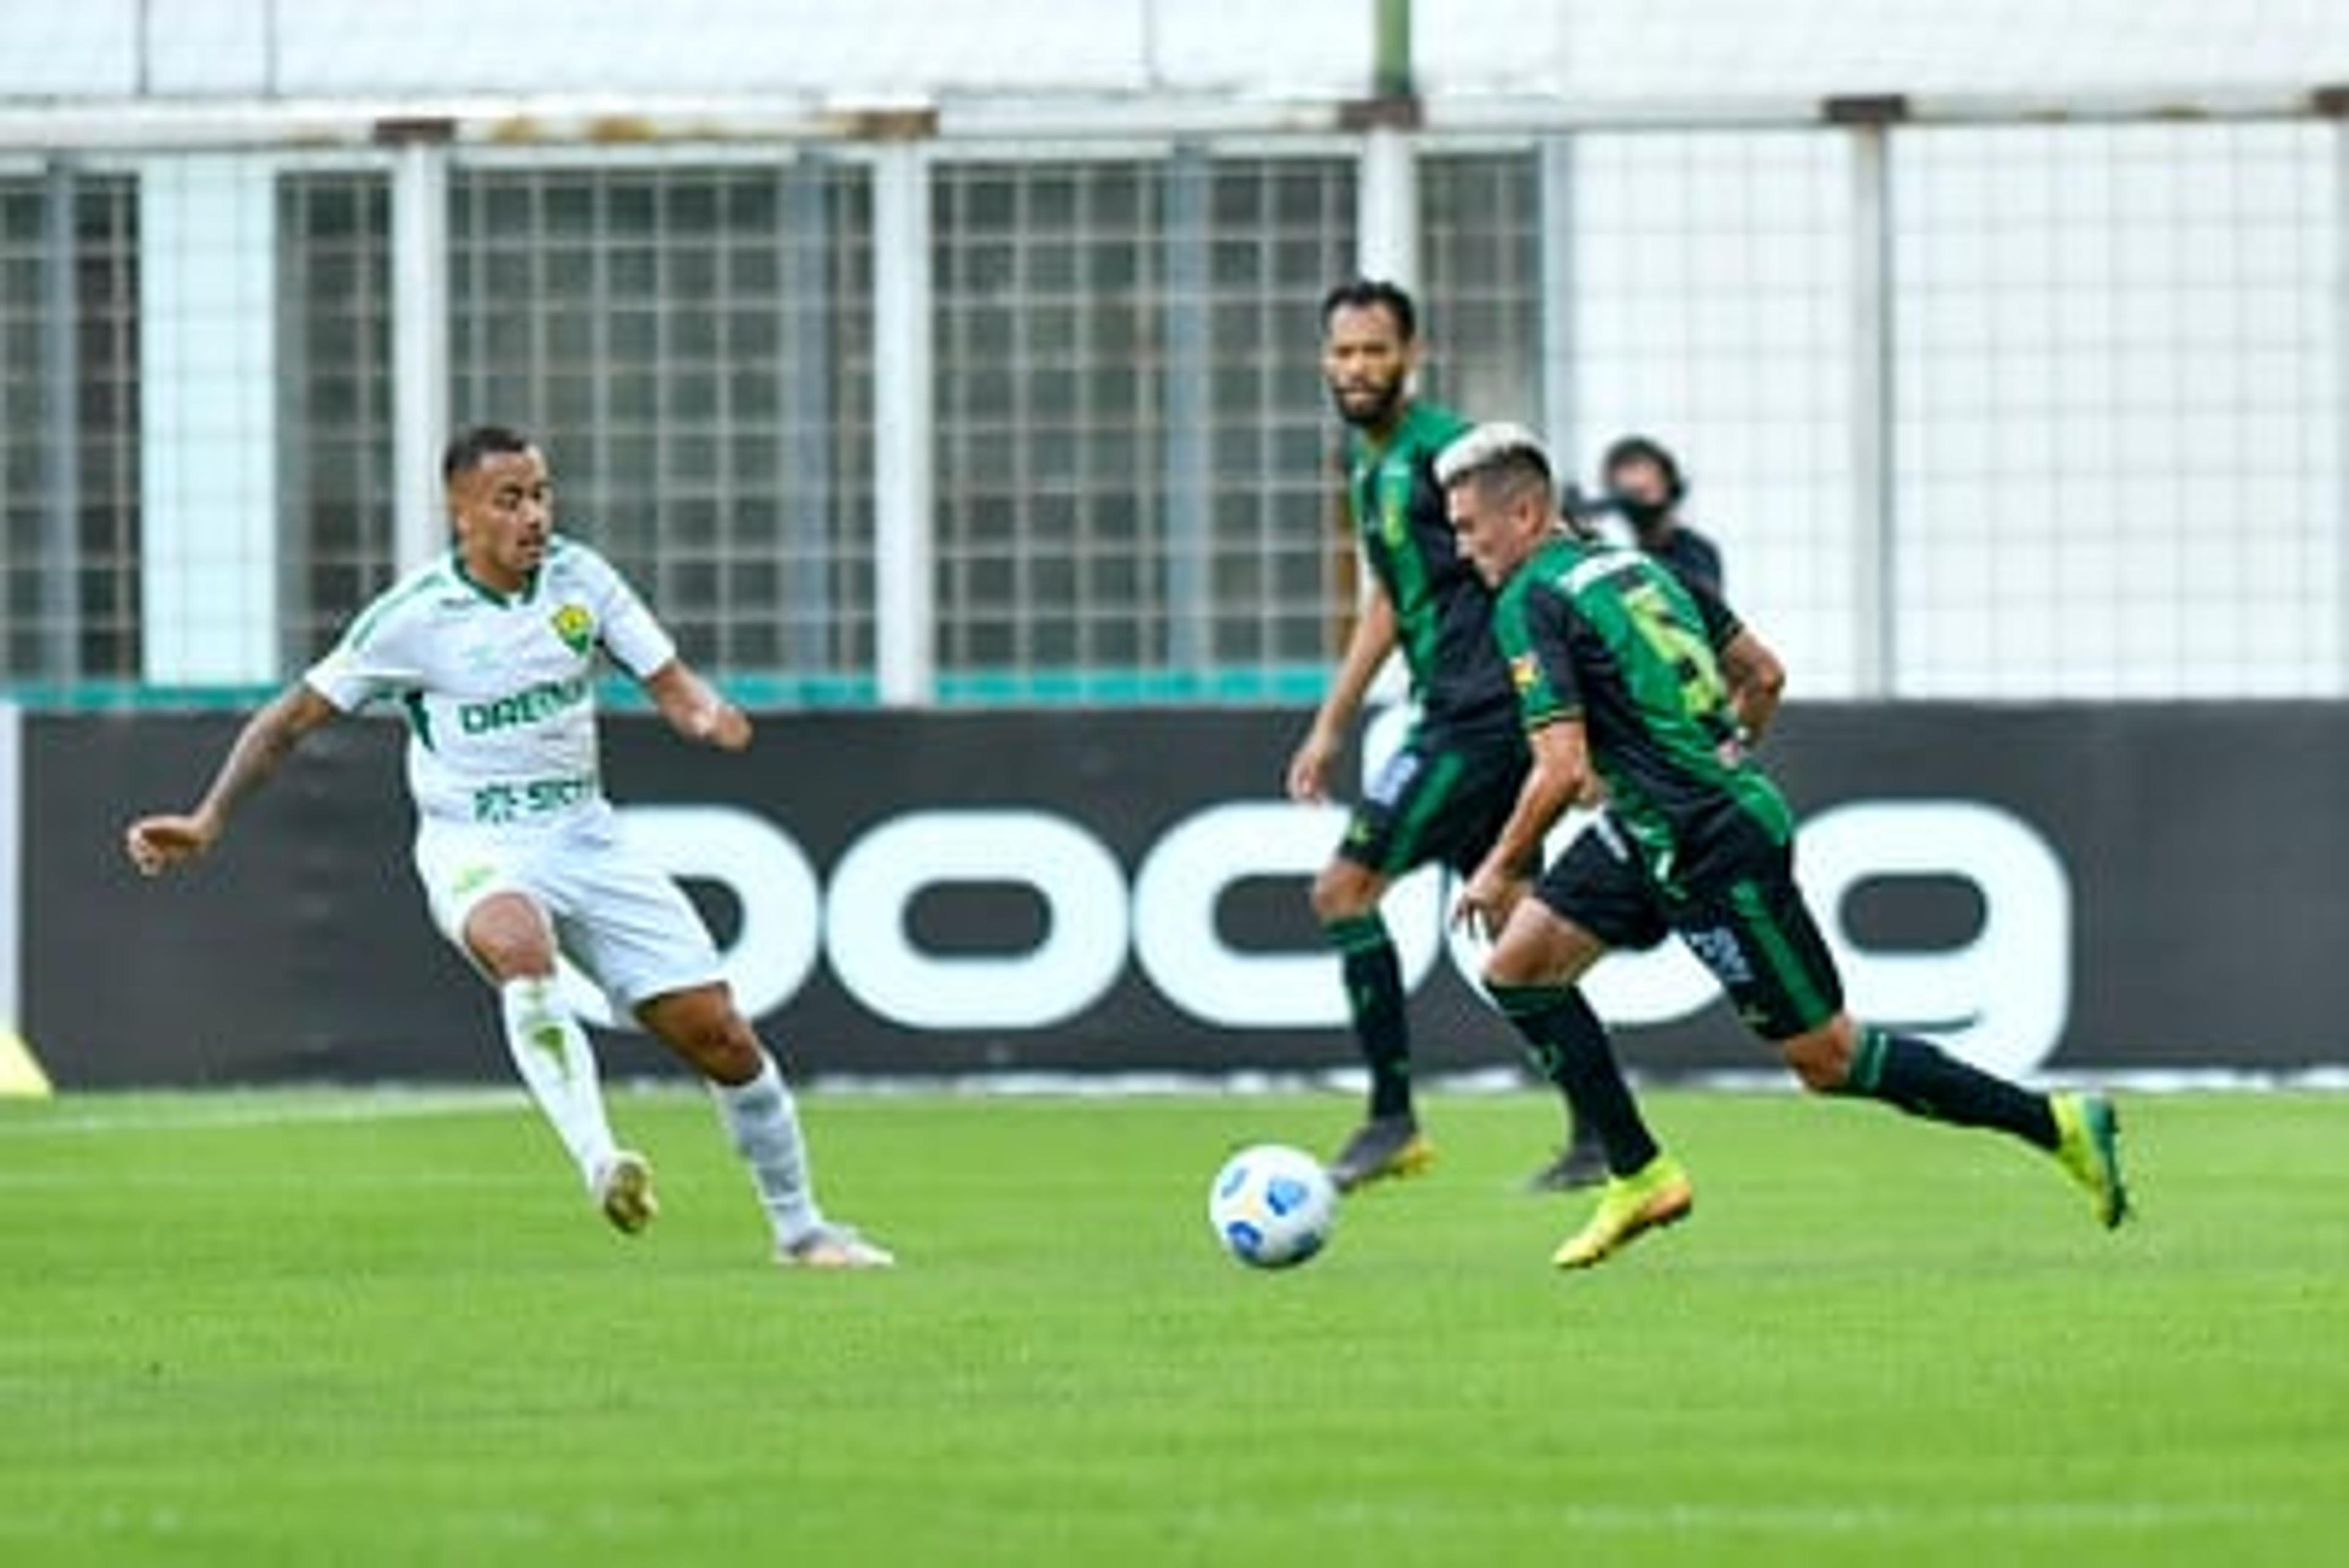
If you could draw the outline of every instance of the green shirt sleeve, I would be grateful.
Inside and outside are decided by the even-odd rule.
[[[1676,579],[1694,603],[1708,643],[1716,653],[1727,647],[1744,628],[1742,620],[1718,590],[1700,579],[1686,574],[1678,574]]]
[[[1579,716],[1583,703],[1569,649],[1568,626],[1570,610],[1555,589],[1525,571],[1504,591],[1495,609],[1495,633],[1516,694],[1523,724],[1529,732],[1563,720]]]

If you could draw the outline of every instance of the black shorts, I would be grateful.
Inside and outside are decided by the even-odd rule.
[[[1464,874],[1474,870],[1492,846],[1514,807],[1530,762],[1526,742],[1515,729],[1484,736],[1415,729],[1369,786],[1352,815],[1338,852],[1340,857],[1392,878],[1431,861],[1439,861]]]
[[[1657,882],[1613,821],[1603,816],[1577,838],[1541,877],[1535,893],[1543,904],[1612,948],[1645,950],[1675,933],[1720,981],[1745,1025],[1768,1040],[1780,1041],[1812,1031],[1841,1011],[1844,996],[1836,965],[1794,879],[1791,846],[1771,844],[1757,832],[1752,843],[1707,856],[1708,874],[1701,886],[1667,888]]]

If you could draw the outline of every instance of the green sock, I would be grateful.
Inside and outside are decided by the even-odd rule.
[[[1661,1152],[1622,1075],[1604,1026],[1579,991],[1572,986],[1506,986],[1487,984],[1487,992],[1527,1042],[1528,1055],[1538,1072],[1564,1091],[1578,1127],[1588,1127],[1604,1147],[1610,1174],[1627,1178],[1643,1168]]]
[[[1331,921],[1324,929],[1341,955],[1343,980],[1358,1044],[1371,1078],[1370,1113],[1373,1118],[1409,1115],[1413,1110],[1410,1051],[1404,993],[1398,954],[1381,917],[1373,914]]]
[[[1835,1093],[1879,1100],[1913,1115],[1954,1125],[2001,1129],[2049,1151],[2061,1140],[2048,1097],[1978,1069],[1922,1040],[1861,1024],[1847,1080]]]

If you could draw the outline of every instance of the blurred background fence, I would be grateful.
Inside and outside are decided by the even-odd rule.
[[[1350,591],[1316,353],[1320,291],[1355,269],[1401,277],[1423,294],[1434,397],[1543,426],[1585,478],[1607,440],[1640,429],[1678,449],[1695,481],[1690,515],[1725,545],[1733,595],[1785,650],[1806,696],[2018,699],[2327,696],[2349,691],[2343,472],[2349,412],[2349,24],[2318,5],[2082,5],[1388,3],[917,5],[419,4],[0,5],[0,681],[31,703],[190,702],[278,680],[305,663],[357,605],[441,537],[432,457],[450,422],[497,418],[543,435],[567,519],[636,575],[693,655],[758,701],[1295,701],[1318,693]]]

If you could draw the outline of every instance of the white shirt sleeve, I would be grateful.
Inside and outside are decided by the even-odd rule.
[[[340,711],[352,712],[376,699],[418,688],[422,678],[414,659],[404,654],[404,632],[410,622],[395,613],[378,613],[391,594],[388,593],[350,622],[336,646],[305,672],[304,681]]]
[[[586,578],[593,587],[599,639],[610,657],[630,674],[640,680],[650,676],[677,656],[675,642],[617,570],[598,554],[574,544],[570,546],[582,552]]]

